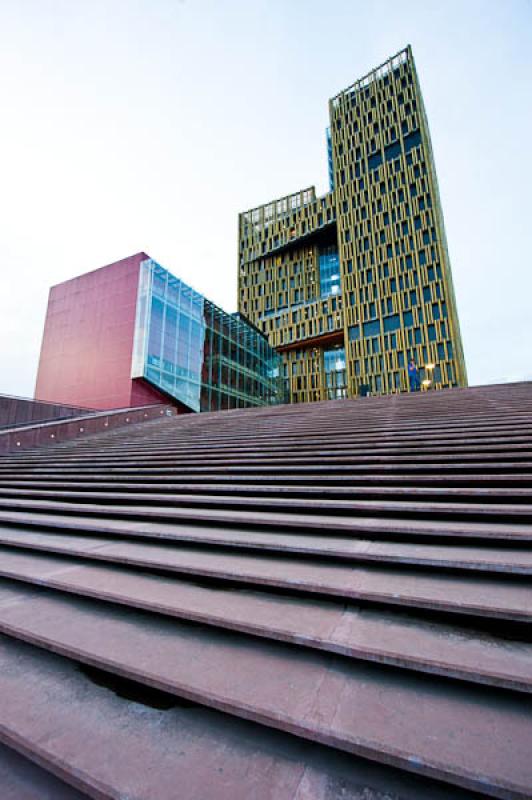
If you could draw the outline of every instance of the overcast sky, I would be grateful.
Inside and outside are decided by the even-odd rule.
[[[320,194],[328,189],[325,134],[329,98],[406,45],[412,43],[433,141],[470,384],[532,378],[532,2],[528,0],[401,0],[101,0],[0,0],[0,392],[32,396],[49,286],[142,250],[228,311],[236,310],[237,212],[314,184]]]

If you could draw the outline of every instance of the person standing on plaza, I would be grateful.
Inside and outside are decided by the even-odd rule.
[[[420,387],[419,376],[418,370],[414,359],[412,357],[408,364],[408,369],[409,387],[411,392],[419,391]]]

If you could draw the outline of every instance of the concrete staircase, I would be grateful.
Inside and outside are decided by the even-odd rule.
[[[528,798],[532,797],[532,646],[532,383],[177,417],[168,417],[0,458],[0,697],[0,785],[20,776],[19,757],[33,761],[27,796],[200,800],[403,800],[487,797]]]

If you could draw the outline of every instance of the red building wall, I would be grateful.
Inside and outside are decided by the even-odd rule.
[[[76,405],[103,410],[168,401],[166,397],[145,382],[130,379],[140,262],[150,257],[141,252],[134,255],[53,287],[50,291],[35,392],[35,399]]]

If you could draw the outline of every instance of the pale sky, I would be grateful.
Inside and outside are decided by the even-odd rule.
[[[228,311],[236,310],[237,212],[314,184],[320,194],[328,190],[325,128],[328,122],[328,99],[407,44],[413,48],[431,130],[470,384],[532,378],[532,0],[318,0],[0,0],[0,269],[0,393],[32,396],[49,286],[142,250]]]

